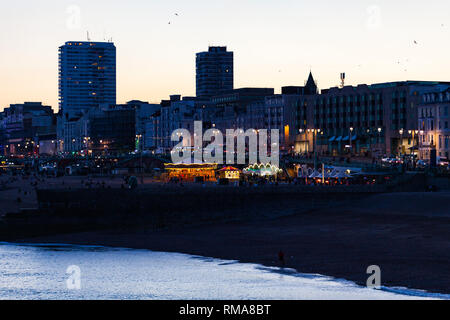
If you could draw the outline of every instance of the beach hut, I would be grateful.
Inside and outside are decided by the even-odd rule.
[[[229,166],[228,166],[219,170],[219,177],[222,179],[235,180],[239,180],[240,178],[241,171],[239,169]]]

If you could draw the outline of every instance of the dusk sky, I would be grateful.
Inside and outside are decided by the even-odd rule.
[[[157,102],[171,94],[195,95],[195,52],[207,51],[208,45],[223,45],[235,52],[235,87],[274,87],[277,93],[283,85],[303,85],[311,68],[320,88],[327,88],[339,84],[339,72],[347,72],[347,84],[370,83],[403,80],[433,80],[450,81],[450,0],[385,0],[375,1],[357,0],[329,1],[279,0],[230,0],[226,1],[204,0],[120,0],[91,0],[75,1],[51,0],[29,1],[2,1],[0,15],[0,110],[12,103],[28,101],[41,101],[57,110],[58,92],[58,47],[68,41],[85,41],[88,30],[92,41],[101,41],[112,37],[117,49],[117,102],[121,103],[134,99]]]

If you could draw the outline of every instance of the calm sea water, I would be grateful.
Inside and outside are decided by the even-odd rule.
[[[423,298],[449,298],[449,296],[428,294],[423,292],[400,289],[375,290],[359,287],[351,283],[321,276],[300,274],[290,270],[283,270],[255,265],[179,254],[155,252],[143,250],[119,249],[100,247],[88,247],[65,245],[24,245],[0,244],[0,299],[182,299],[333,299],[400,299]],[[66,273],[68,266],[79,266],[81,289],[68,289],[67,280],[71,275]]]

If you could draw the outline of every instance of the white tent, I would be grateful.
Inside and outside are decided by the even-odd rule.
[[[336,176],[338,172],[336,170],[332,170],[331,172],[325,174],[325,178],[334,178],[335,174]]]
[[[351,176],[344,172],[340,171],[341,172],[336,172],[338,173],[334,176],[332,177],[335,178],[340,179],[347,178],[351,178]]]
[[[322,174],[316,170],[308,177],[311,178],[321,178],[322,176]]]

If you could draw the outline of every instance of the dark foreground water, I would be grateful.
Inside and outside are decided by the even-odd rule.
[[[180,254],[155,252],[144,250],[118,249],[99,247],[86,247],[66,245],[26,245],[0,244],[0,299],[194,299],[359,299],[384,299],[449,298],[450,296],[430,294],[406,289],[392,289],[376,290],[359,287],[349,282],[316,275],[306,275],[297,273],[292,270],[283,270],[251,264],[245,264]]]

